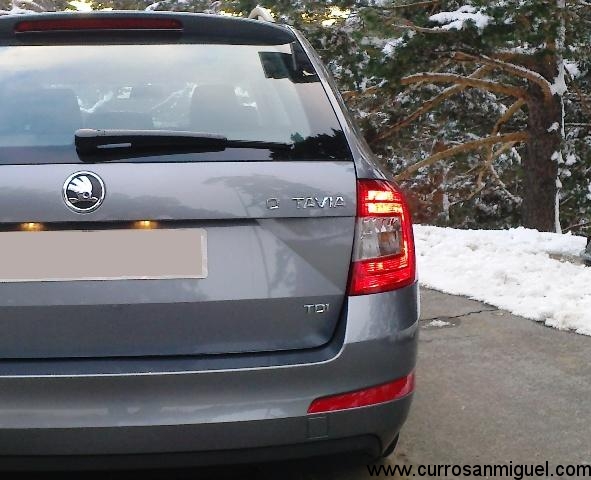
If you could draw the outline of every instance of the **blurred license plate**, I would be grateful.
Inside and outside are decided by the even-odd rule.
[[[72,281],[85,280],[177,279],[199,279],[207,277],[207,260],[206,231],[202,229],[127,229],[122,230],[70,231],[4,232],[0,233],[0,282]]]

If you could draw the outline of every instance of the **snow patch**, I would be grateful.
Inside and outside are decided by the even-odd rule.
[[[404,37],[399,37],[401,38],[397,38],[389,40],[388,40],[383,48],[382,52],[387,56],[392,56],[397,48],[404,45],[405,41]]]
[[[562,330],[570,330],[591,336],[591,268],[557,260],[550,256],[578,256],[585,247],[587,241],[584,237],[541,232],[521,228],[502,231],[464,230],[416,225],[415,233],[420,282],[423,286],[451,294],[466,296]]]
[[[571,166],[577,163],[577,156],[573,153],[572,153],[567,154],[567,155],[565,163],[567,166]]]
[[[474,7],[469,5],[465,5],[454,11],[442,12],[429,17],[429,21],[442,25],[440,28],[444,30],[461,30],[469,23],[473,23],[481,31],[488,26],[493,19]]]
[[[563,96],[568,90],[564,73],[564,69],[556,78],[553,84],[551,84],[550,89],[552,94],[555,95]]]
[[[441,328],[443,328],[452,325],[450,322],[448,322],[440,320],[434,320],[427,324],[428,327]]]
[[[38,13],[38,12],[17,7],[18,6],[14,6],[9,10],[0,10],[0,16],[9,15],[16,15],[33,14]]]
[[[558,122],[554,122],[551,127],[547,130],[550,133],[556,131],[558,131],[560,127],[560,124]]]
[[[566,70],[574,80],[576,78],[580,76],[581,76],[582,73],[577,62],[572,61],[568,61],[564,60],[564,66]]]
[[[383,54],[391,58],[395,53],[395,52],[399,47],[403,47],[407,45],[407,40],[411,39],[417,34],[413,31],[408,31],[404,36],[387,40],[382,50]]]

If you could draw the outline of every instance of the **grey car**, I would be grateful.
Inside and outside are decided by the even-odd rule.
[[[587,237],[587,244],[585,250],[581,253],[581,257],[585,266],[591,266],[591,237]]]
[[[413,392],[418,330],[418,294],[411,216],[399,187],[382,171],[354,126],[333,83],[307,41],[296,30],[269,22],[200,14],[103,12],[87,14],[12,15],[0,18],[0,438],[0,469],[33,469],[218,464],[357,452],[377,457],[392,451],[409,409]]]

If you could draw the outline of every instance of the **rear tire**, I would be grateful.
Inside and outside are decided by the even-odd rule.
[[[397,435],[394,440],[390,443],[383,453],[382,452],[381,458],[386,458],[393,454],[397,446],[399,439],[399,435]]]

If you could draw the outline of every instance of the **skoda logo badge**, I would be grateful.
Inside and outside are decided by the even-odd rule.
[[[63,188],[63,196],[65,204],[73,211],[79,213],[88,213],[97,209],[103,202],[105,195],[105,186],[101,178],[92,172],[82,171],[72,174],[65,182]]]

